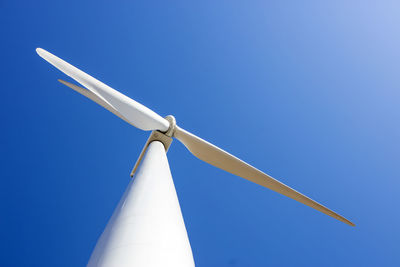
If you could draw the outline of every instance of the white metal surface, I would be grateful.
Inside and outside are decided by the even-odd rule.
[[[59,69],[86,87],[89,91],[67,82],[61,81],[65,85],[86,96],[128,122],[137,127],[144,130],[158,130],[171,137],[175,137],[187,147],[190,152],[198,158],[212,165],[268,188],[302,203],[311,207],[328,215],[349,225],[354,226],[354,223],[324,206],[302,194],[280,182],[243,161],[214,145],[194,135],[175,125],[175,121],[171,116],[169,121],[163,118],[146,107],[113,89],[50,53],[38,47],[37,52],[40,56]]]
[[[105,266],[116,267],[123,266],[146,267],[193,267],[194,263],[191,249],[185,227],[163,144],[154,140],[149,146],[141,165],[128,187],[98,242],[87,266]]]
[[[96,103],[103,107],[131,125],[136,126],[133,124],[118,112],[115,108],[111,106],[101,98],[89,90],[85,88],[80,87],[74,84],[68,82],[61,79],[58,79],[59,82],[67,86],[77,92],[90,99]]]
[[[275,179],[236,157],[208,142],[192,134],[177,126],[174,135],[179,141],[183,143],[190,152],[198,158],[214,166],[267,188],[286,196],[306,205],[345,223],[351,226],[355,226],[354,223],[344,217],[306,196],[284,184]]]
[[[169,127],[169,122],[148,108],[101,82],[89,75],[68,63],[54,55],[43,49],[37,47],[36,51],[40,56],[54,66],[81,84],[105,102],[115,110],[117,111],[135,126],[143,130],[159,130],[163,132],[167,131]]]
[[[130,176],[133,177],[139,166],[143,158],[150,143],[154,141],[158,141],[162,143],[164,146],[166,152],[167,152],[173,140],[172,138],[158,131],[152,131],[152,132],[146,142],[131,172]]]

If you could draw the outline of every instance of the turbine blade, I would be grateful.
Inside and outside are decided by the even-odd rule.
[[[74,79],[111,106],[120,114],[127,119],[130,123],[143,130],[159,130],[163,132],[167,131],[169,127],[169,122],[148,108],[128,97],[115,90],[87,74],[59,58],[52,54],[40,48],[35,49],[39,55],[44,59],[64,73]]]
[[[177,126],[174,135],[179,141],[183,143],[190,152],[198,158],[214,166],[248,180],[277,192],[304,204],[330,216],[351,226],[356,226],[352,222],[340,215],[302,194],[275,179],[223,150],[208,142],[192,134]]]
[[[58,79],[59,82],[63,84],[77,92],[90,99],[106,109],[126,122],[136,127],[136,126],[129,121],[116,110],[116,109],[103,99],[92,92],[84,88],[80,87],[76,85],[60,79]]]

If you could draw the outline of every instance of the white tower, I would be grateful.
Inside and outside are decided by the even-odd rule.
[[[112,267],[119,266],[158,267],[193,267],[194,263],[192,253],[169,166],[164,146],[160,141],[153,141],[149,145],[142,162],[135,176],[131,181],[99,240],[89,260],[88,266],[108,266]]]
[[[177,139],[196,157],[214,166],[267,188],[300,202],[349,225],[354,226],[354,223],[310,198],[284,184],[265,173],[214,145],[185,130],[177,125],[173,116],[162,117],[153,111],[132,99],[124,95],[45,50],[38,48],[37,53],[47,61],[85,87],[84,88],[62,80],[60,82],[97,103],[128,123],[142,130],[152,132],[145,146],[133,171],[136,175],[135,179],[131,182],[98,242],[89,262],[88,266],[107,266],[168,267],[192,267],[194,263],[190,246],[168,164],[165,151],[169,146],[173,138]],[[141,159],[144,160],[140,167]]]

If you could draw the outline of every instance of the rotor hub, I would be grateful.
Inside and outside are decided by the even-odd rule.
[[[170,137],[173,137],[174,134],[176,129],[176,120],[174,116],[170,115],[166,116],[165,118],[170,124],[168,130],[164,134]]]

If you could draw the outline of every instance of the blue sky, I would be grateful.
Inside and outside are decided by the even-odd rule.
[[[82,266],[86,264],[98,238],[129,181],[129,173],[148,135],[55,81],[65,76],[34,53],[36,47],[44,48],[164,116],[172,113],[180,126],[221,147],[355,222],[356,228],[350,227],[306,206],[199,161],[175,140],[168,154],[170,164],[197,266],[399,266],[400,218],[399,170],[400,4],[395,1],[149,1],[38,1],[4,1],[0,2],[2,103],[0,110],[2,125],[1,136],[0,237],[0,262],[5,266]]]

